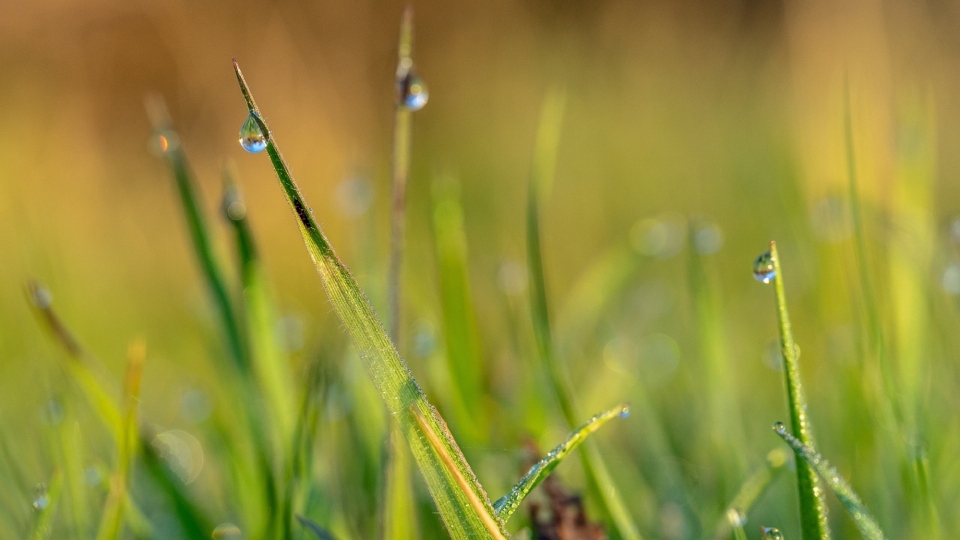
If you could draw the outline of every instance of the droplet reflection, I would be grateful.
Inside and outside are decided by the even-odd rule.
[[[759,256],[754,263],[753,272],[755,279],[763,283],[770,283],[776,276],[776,272],[772,255],[769,251]]]
[[[249,152],[256,153],[263,151],[267,146],[267,140],[253,114],[249,114],[241,127],[239,135],[239,141],[242,147]]]

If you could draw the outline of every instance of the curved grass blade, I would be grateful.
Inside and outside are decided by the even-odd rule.
[[[569,380],[556,355],[551,330],[543,267],[539,215],[540,202],[545,198],[553,182],[560,129],[560,125],[565,99],[561,92],[555,91],[547,95],[544,103],[538,131],[534,162],[528,194],[527,217],[527,248],[532,318],[537,348],[563,415],[570,428],[575,428],[578,416],[575,407]],[[580,453],[586,474],[600,496],[607,512],[620,535],[626,540],[637,540],[641,538],[639,530],[626,508],[599,452],[588,442]]]
[[[234,60],[236,76],[250,113],[255,119],[267,141],[267,151],[285,195],[295,214],[301,234],[333,307],[347,331],[367,372],[393,415],[399,423],[447,528],[455,540],[471,538],[494,538],[485,525],[485,520],[496,519],[490,502],[439,414],[429,402],[390,340],[366,297],[348,270],[339,259],[309,210],[267,126],[259,112],[238,66]],[[428,439],[439,442],[453,463],[457,473],[466,483],[465,487],[443,461]],[[470,500],[480,500],[483,512],[478,512]],[[504,535],[502,523],[496,523],[498,530]]]
[[[207,224],[207,220],[197,196],[195,182],[178,136],[174,130],[169,115],[161,98],[153,97],[147,100],[147,109],[163,155],[167,160],[172,172],[197,259],[204,278],[212,296],[225,334],[230,357],[236,367],[245,375],[249,370],[249,362],[244,349],[241,330],[222,270],[214,251],[212,237]]]
[[[50,538],[54,515],[60,501],[63,481],[61,471],[55,470],[53,474],[48,488],[44,488],[45,492],[41,495],[45,498],[42,508],[34,502],[35,514],[35,518],[32,525],[31,530],[27,537],[30,540],[43,540]]]
[[[724,517],[720,520],[712,540],[724,540],[729,536],[731,529],[739,523],[742,529],[742,517],[746,516],[756,502],[783,469],[786,462],[786,456],[783,451],[776,449],[768,453],[765,465],[753,473],[741,487],[724,512]],[[736,520],[730,516],[736,516]]]
[[[782,356],[784,361],[784,371],[792,433],[801,442],[812,447],[814,443],[801,381],[799,367],[799,350],[793,337],[785,295],[782,270],[776,244],[770,242],[770,253],[774,274],[773,278]],[[797,472],[802,540],[830,540],[827,509],[819,479],[810,465],[806,462],[797,464]]]
[[[885,540],[884,534],[876,521],[847,481],[818,453],[810,446],[803,443],[788,432],[782,423],[778,422],[773,425],[774,431],[794,450],[795,454],[814,470],[834,492],[850,514],[854,522],[861,533],[867,540]]]
[[[494,508],[501,519],[507,521],[520,505],[524,499],[538,484],[549,475],[551,471],[589,436],[610,420],[617,417],[624,417],[630,413],[627,405],[621,405],[594,416],[586,423],[571,433],[565,441],[556,447],[545,457],[535,464],[531,468],[511,490],[508,494],[494,502]]]

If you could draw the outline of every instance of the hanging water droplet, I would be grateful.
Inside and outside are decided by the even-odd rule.
[[[240,129],[239,142],[244,149],[252,153],[257,153],[263,151],[267,146],[267,141],[254,115],[250,113]]]
[[[628,405],[624,405],[619,412],[618,415],[621,418],[628,418],[630,415],[630,408]]]
[[[763,540],[783,540],[783,535],[778,529],[774,528],[765,527],[761,527],[761,531],[763,536]]]
[[[231,523],[223,523],[215,527],[212,533],[212,539],[238,539],[242,538],[242,531],[235,525]]]
[[[774,431],[778,434],[782,435],[786,434],[786,430],[785,426],[782,422],[778,421],[774,423],[772,427]]]
[[[47,490],[47,486],[40,482],[36,487],[36,496],[32,503],[35,510],[42,511],[46,509],[49,505],[50,499]]]
[[[776,277],[776,272],[772,255],[770,252],[765,252],[756,259],[753,270],[755,279],[764,283],[768,283]]]
[[[736,508],[730,508],[726,514],[727,519],[731,526],[736,527],[744,527],[747,523],[747,517],[743,512]]]
[[[405,64],[402,62],[398,69],[397,86],[399,101],[401,105],[409,110],[414,111],[422,109],[427,103],[429,96],[428,90],[425,83],[412,66],[412,61]]]
[[[171,130],[166,130],[162,132],[154,134],[150,139],[148,143],[148,147],[151,153],[157,156],[162,156],[178,148],[180,143],[177,133]]]

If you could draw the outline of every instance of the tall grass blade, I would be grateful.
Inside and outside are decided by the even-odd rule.
[[[571,429],[575,429],[578,416],[576,411],[569,380],[557,357],[552,336],[542,259],[539,208],[551,188],[555,174],[557,150],[559,144],[560,126],[565,100],[563,93],[555,90],[548,94],[544,102],[537,137],[533,168],[529,185],[527,211],[527,249],[531,307],[534,332],[538,351],[564,418]],[[620,536],[626,540],[639,540],[641,536],[626,507],[598,451],[588,441],[581,453],[585,472],[601,498],[604,506]]]
[[[184,539],[195,540],[208,540],[214,525],[201,508],[187,493],[184,484],[168,466],[153,445],[147,434],[140,433],[140,447],[142,451],[142,459],[146,470],[153,482],[166,497],[180,526]]]
[[[127,367],[124,388],[124,432],[117,449],[117,466],[111,477],[109,491],[103,510],[96,540],[115,540],[121,537],[130,469],[135,455],[138,438],[137,410],[139,403],[140,386],[145,355],[145,344],[141,341],[134,341],[129,347]]]
[[[55,470],[43,496],[44,500],[42,507],[34,503],[35,516],[29,533],[27,537],[30,540],[45,540],[51,537],[53,521],[61,498],[63,480],[62,474],[59,470]]]
[[[213,299],[226,339],[229,355],[235,366],[244,374],[249,372],[249,362],[245,353],[241,330],[220,263],[214,251],[212,236],[209,230],[206,217],[198,197],[194,179],[178,136],[173,128],[171,119],[161,98],[153,97],[147,100],[147,108],[161,150],[171,169],[187,223],[188,230],[202,274]]]
[[[784,371],[791,425],[792,434],[804,444],[813,446],[813,434],[807,414],[807,407],[800,378],[799,361],[799,351],[793,336],[786,301],[781,264],[775,242],[771,242],[769,252],[773,266],[774,275],[773,279],[780,337],[781,351],[784,362]],[[797,472],[802,538],[806,540],[829,540],[830,536],[827,509],[819,479],[809,463],[797,463]]]
[[[318,273],[335,310],[350,336],[363,364],[390,411],[400,425],[448,530],[456,540],[470,538],[493,538],[484,521],[494,518],[492,506],[441,417],[429,402],[390,340],[364,294],[348,270],[339,259],[310,212],[266,124],[263,120],[236,62],[234,63],[237,78],[250,113],[256,120],[267,141],[267,150],[281,186],[295,214],[299,228]],[[466,483],[465,487],[443,461],[428,439],[440,443],[454,464],[454,468]],[[481,500],[484,513],[476,511],[470,500]],[[502,524],[497,523],[498,530],[502,530]]]
[[[296,518],[303,527],[311,532],[320,540],[335,540],[335,537],[329,532],[311,519],[301,515],[297,515]]]
[[[531,468],[511,490],[508,494],[494,502],[494,508],[501,519],[507,521],[526,497],[540,482],[590,435],[611,419],[628,415],[630,409],[625,405],[621,405],[596,415],[585,424],[572,432],[565,441],[556,447],[541,460],[535,464]]]
[[[786,427],[778,421],[773,427],[774,431],[793,449],[796,455],[815,471],[834,492],[850,514],[854,522],[861,533],[867,540],[885,540],[884,534],[876,521],[847,481],[818,453],[810,446],[787,432]]]
[[[786,462],[786,456],[783,451],[776,449],[769,453],[765,464],[751,475],[743,484],[724,512],[724,518],[721,519],[713,536],[713,540],[723,540],[728,537],[734,524],[730,516],[736,516],[738,520],[742,521],[742,517],[747,515],[757,501],[783,469]]]

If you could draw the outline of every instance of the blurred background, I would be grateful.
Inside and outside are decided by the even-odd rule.
[[[524,440],[552,448],[568,431],[539,372],[529,320],[524,223],[526,196],[542,101],[552,88],[566,94],[553,188],[541,211],[544,263],[558,347],[585,415],[629,400],[638,412],[595,436],[641,529],[654,539],[710,537],[726,503],[779,442],[769,426],[786,415],[772,288],[752,279],[752,262],[774,238],[779,245],[812,420],[821,450],[854,484],[892,538],[913,536],[936,521],[945,538],[959,532],[960,463],[957,384],[960,211],[960,47],[960,2],[875,0],[556,1],[415,2],[414,60],[431,93],[428,105],[413,116],[402,354],[446,417],[492,499],[507,491],[522,471]],[[332,369],[314,452],[316,493],[303,510],[347,539],[375,537],[384,418],[375,392],[348,348],[265,156],[245,153],[236,140],[247,113],[229,62],[236,57],[316,217],[381,314],[385,311],[396,54],[400,2],[55,1],[0,4],[0,246],[0,415],[9,464],[30,486],[49,477],[53,461],[45,445],[49,403],[65,386],[61,354],[32,315],[23,284],[34,278],[45,282],[64,321],[118,381],[123,373],[128,341],[141,336],[147,346],[140,415],[151,423],[210,444],[206,423],[231,404],[218,390],[222,345],[167,165],[154,151],[144,99],[151,92],[163,96],[193,169],[222,260],[233,261],[233,241],[219,210],[224,162],[235,165],[276,305],[276,336],[295,374],[320,361]],[[481,434],[460,425],[449,396],[433,185],[452,191],[461,224],[489,427]],[[765,523],[799,539],[793,473],[777,478],[748,519],[751,539]],[[239,522],[217,452],[208,448],[191,488],[217,521]],[[858,266],[850,197],[845,119],[848,110],[865,239],[867,286]],[[106,433],[78,400],[77,423],[89,463],[109,466],[112,452]],[[881,397],[876,352],[867,320],[875,303],[897,395]],[[20,538],[32,495],[5,484],[2,499],[11,510],[2,538]],[[934,510],[917,511],[917,472],[905,464],[927,462]],[[627,253],[635,257],[621,281],[604,293],[603,264]],[[423,537],[443,537],[425,491],[419,487]],[[585,490],[578,460],[557,469],[572,491]],[[857,534],[835,500],[831,501],[838,538]],[[899,425],[883,407],[893,400],[908,412]],[[366,465],[344,466],[357,447],[367,453]]]

